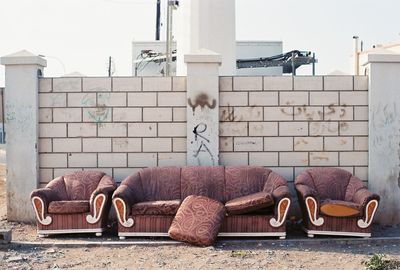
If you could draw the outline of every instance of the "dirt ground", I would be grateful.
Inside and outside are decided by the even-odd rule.
[[[363,262],[369,260],[373,254],[385,254],[386,258],[396,261],[400,261],[400,247],[396,245],[373,246],[369,245],[350,245],[336,244],[308,246],[297,246],[293,244],[287,245],[282,242],[277,241],[272,244],[248,242],[242,241],[231,243],[224,241],[218,241],[214,247],[204,248],[199,248],[186,245],[134,245],[123,247],[82,247],[72,248],[42,247],[38,245],[31,245],[15,244],[0,246],[0,269],[136,269],[228,269],[318,269],[367,269]],[[28,224],[10,223],[6,221],[5,190],[5,166],[0,165],[0,228],[13,228],[13,240],[36,242],[41,241],[36,237],[35,226]],[[56,239],[69,239],[64,236]]]

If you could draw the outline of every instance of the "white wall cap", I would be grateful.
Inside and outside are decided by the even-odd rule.
[[[1,64],[6,66],[7,65],[38,65],[44,67],[48,66],[47,65],[47,61],[43,58],[32,53],[26,50],[23,50],[12,54],[1,57],[0,60]]]
[[[377,52],[375,51],[372,53],[368,54],[365,60],[362,64],[364,66],[370,63],[400,63],[400,54],[396,53],[392,51],[383,49]]]
[[[222,56],[219,54],[213,51],[206,49],[201,49],[196,52],[191,54],[184,55],[184,62],[187,63],[217,63],[221,64],[222,62]]]

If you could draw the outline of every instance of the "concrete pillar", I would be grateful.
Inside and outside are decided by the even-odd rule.
[[[400,224],[400,54],[386,53],[369,54],[365,64],[369,73],[369,188],[381,196],[381,200],[377,216],[377,221],[384,225]]]
[[[235,75],[236,69],[236,51],[235,0],[180,0],[180,6],[176,12],[177,44],[177,75],[184,76],[187,74],[186,66],[184,62],[184,55],[195,53],[200,49],[206,49],[211,50],[221,55],[222,63],[220,69],[220,76],[228,75],[230,76]]]
[[[38,187],[38,100],[39,82],[38,78],[46,65],[46,60],[27,51],[21,51],[14,54],[8,55],[1,58],[1,62],[5,67],[5,116],[7,136],[6,141],[7,176],[6,175],[7,187],[7,219],[10,221],[34,221],[34,214],[30,200],[30,192]]]
[[[221,63],[221,56],[211,51],[205,50],[201,50],[196,54],[186,55],[184,60],[187,64],[187,165],[218,165],[219,159],[219,67]]]

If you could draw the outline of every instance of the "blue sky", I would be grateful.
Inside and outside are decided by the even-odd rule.
[[[131,40],[152,40],[154,36],[155,14],[155,0],[0,0],[1,31],[0,50],[1,56],[23,49],[48,56],[48,67],[44,74],[48,76],[61,76],[64,72],[64,65],[67,73],[79,71],[87,75],[106,76],[106,65],[108,56],[114,56],[116,67],[116,75],[131,75]],[[315,51],[319,60],[317,67],[317,74],[325,74],[335,70],[350,72],[349,57],[352,51],[352,35],[359,35],[364,42],[364,47],[368,48],[375,44],[400,41],[400,19],[398,15],[400,8],[400,0],[338,0],[332,1],[310,0],[236,0],[237,10],[237,40],[283,40],[284,51],[295,49]],[[4,85],[4,69],[0,66],[0,86]]]

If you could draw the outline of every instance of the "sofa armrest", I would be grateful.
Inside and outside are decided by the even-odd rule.
[[[275,203],[271,194],[266,192],[260,192],[252,194],[233,199],[225,203],[225,207],[229,215],[236,215],[248,213],[257,210],[271,206]]]
[[[291,198],[291,194],[288,186],[284,185],[286,186],[280,186],[273,190],[272,195],[274,199],[275,202],[277,203],[283,199],[284,198]]]
[[[133,226],[135,221],[131,218],[130,218],[132,205],[139,202],[134,196],[134,193],[128,185],[122,184],[116,189],[116,190],[113,195],[112,200],[113,198],[113,204],[117,214],[118,219],[121,225],[128,228]]]
[[[299,184],[298,183],[295,187],[298,193],[301,197],[302,200],[304,200],[308,197],[312,197],[316,199],[318,199],[318,194],[315,189],[306,185]]]
[[[358,204],[362,206],[363,209],[366,209],[365,208],[369,202],[373,200],[377,200],[379,203],[380,197],[380,196],[376,194],[371,192],[366,188],[361,188],[363,189],[359,189],[354,195],[353,198],[353,202]]]
[[[48,206],[52,201],[56,201],[59,200],[59,199],[56,192],[49,188],[43,188],[41,189],[37,189],[31,192],[31,201],[36,215],[37,221],[43,225],[50,225],[52,221],[51,217],[47,216],[48,212]]]

